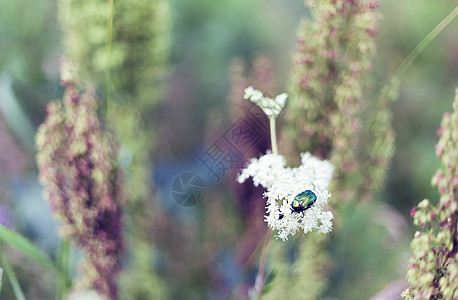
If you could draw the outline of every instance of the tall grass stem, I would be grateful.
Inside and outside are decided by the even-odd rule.
[[[16,300],[26,300],[26,299],[21,287],[12,267],[9,261],[4,253],[0,254],[1,259],[1,263],[7,275],[15,296]]]
[[[104,110],[105,115],[105,119],[108,119],[109,108],[110,104],[111,88],[111,56],[113,40],[113,24],[114,4],[114,0],[109,0],[110,6],[110,13],[108,18],[107,27],[107,31],[108,35],[107,40],[107,53],[106,76],[106,91],[105,112]]]
[[[57,280],[56,291],[56,300],[65,300],[66,298],[67,291],[69,284],[69,261],[70,247],[69,242],[65,240],[61,240],[58,249],[57,264],[59,271]]]

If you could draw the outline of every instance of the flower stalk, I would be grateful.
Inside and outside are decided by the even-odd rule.
[[[110,9],[110,13],[108,17],[107,28],[107,54],[106,77],[106,92],[105,113],[105,117],[108,121],[108,117],[110,98],[111,90],[110,86],[111,80],[111,57],[112,53],[113,35],[113,17],[114,9],[113,0],[109,0]]]
[[[276,136],[276,118],[285,106],[287,94],[281,94],[273,99],[266,97],[259,91],[250,86],[245,91],[244,99],[248,99],[258,105],[270,119],[270,130],[272,153],[268,153],[257,159],[252,159],[249,165],[245,167],[237,180],[241,183],[251,176],[255,186],[261,185],[268,190],[264,195],[267,199],[267,212],[265,219],[269,228],[266,234],[258,268],[258,272],[254,286],[249,292],[251,298],[257,299],[262,295],[265,284],[265,267],[268,249],[273,229],[278,231],[277,238],[287,240],[289,235],[293,235],[301,228],[305,234],[314,229],[322,233],[329,233],[332,228],[332,212],[322,210],[330,196],[326,190],[331,180],[333,168],[329,162],[318,160],[309,153],[303,153],[301,157],[302,165],[296,168],[286,168],[286,159],[278,153],[278,148]]]
[[[269,118],[270,128],[270,133],[272,153],[275,155],[278,155],[278,149],[276,133],[276,118],[285,105],[286,94],[279,95],[275,100],[267,98],[263,98],[263,95],[259,93],[261,92],[254,90],[251,86],[245,90],[245,98],[250,100],[260,106]],[[258,267],[258,273],[256,277],[255,284],[252,291],[256,300],[261,296],[265,283],[264,275],[265,271],[265,265],[267,256],[268,248],[271,238],[272,234],[272,230],[270,227],[267,231],[264,243],[261,254],[260,261]],[[273,112],[269,109],[272,107],[277,108],[277,111]],[[280,99],[280,101],[276,102],[277,99]]]
[[[271,239],[272,233],[272,229],[268,228],[265,239],[264,245],[262,249],[258,270],[258,274],[257,275],[254,289],[256,292],[256,296],[258,299],[261,295],[264,288],[265,282],[264,278],[266,258],[267,258],[268,247]],[[272,116],[268,118],[270,122],[270,127],[271,145],[273,154],[278,155],[278,150],[276,134],[276,117]]]
[[[271,141],[272,153],[277,155],[278,154],[278,150],[276,134],[276,118],[274,117],[269,117],[270,125],[270,131]]]

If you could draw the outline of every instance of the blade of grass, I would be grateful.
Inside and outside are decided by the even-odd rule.
[[[108,17],[107,28],[107,34],[108,32],[107,41],[107,51],[108,59],[106,67],[106,91],[105,112],[104,110],[105,116],[105,120],[109,119],[108,118],[109,108],[110,104],[111,84],[111,56],[113,40],[113,20],[114,6],[113,1],[115,0],[109,0],[110,9],[110,13]]]
[[[399,77],[413,62],[424,50],[439,34],[447,25],[451,23],[458,13],[458,6],[446,17],[429,33],[423,39],[409,54],[397,68],[392,75],[392,77]]]
[[[1,294],[3,279],[3,270],[4,269],[0,268],[0,296]]]
[[[407,56],[390,76],[382,83],[380,88],[376,94],[376,101],[366,103],[367,107],[377,101],[382,101],[386,98],[387,99],[396,100],[400,84],[400,78],[403,74],[410,66],[419,56],[434,39],[440,34],[445,27],[451,23],[458,14],[458,6],[448,15],[430,32],[425,36],[422,40]]]
[[[0,224],[0,240],[13,247],[25,255],[31,258],[46,267],[58,272],[58,269],[52,261],[47,254],[38,248],[31,242],[27,239],[21,235],[10,229]]]
[[[57,265],[60,271],[60,273],[57,279],[58,281],[56,288],[57,288],[56,293],[56,300],[62,300],[66,299],[66,295],[69,284],[69,259],[70,247],[68,242],[62,239],[59,245],[57,261]]]
[[[401,63],[382,86],[378,93],[378,97],[384,97],[386,93],[390,91],[393,86],[399,85],[399,79],[401,76],[419,56],[426,48],[442,31],[446,27],[451,23],[458,14],[458,6],[447,16],[430,32],[425,36],[422,40],[408,55]]]
[[[7,275],[11,284],[16,300],[24,300],[26,299],[15,274],[8,260],[4,254],[2,252],[1,257],[1,261]]]

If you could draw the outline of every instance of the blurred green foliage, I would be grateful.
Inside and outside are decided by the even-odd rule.
[[[300,241],[296,238],[291,242],[272,241],[271,250],[272,271],[275,275],[271,284],[266,286],[266,295],[262,299],[298,299],[311,300],[321,298],[329,283],[326,277],[330,267],[329,253],[325,249],[326,238],[322,235],[313,235],[306,238],[299,236]]]

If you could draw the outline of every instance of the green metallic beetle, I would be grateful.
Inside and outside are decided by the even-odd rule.
[[[297,195],[296,195],[291,205],[291,208],[293,212],[297,212],[297,213],[301,212],[303,216],[305,211],[308,209],[315,203],[317,198],[314,192],[310,190],[307,190]],[[280,220],[284,217],[281,213],[279,217]]]
[[[295,196],[295,197],[291,205],[292,211],[295,212],[302,212],[302,213],[308,209],[315,203],[317,198],[315,194],[311,190],[307,190],[303,192]]]

